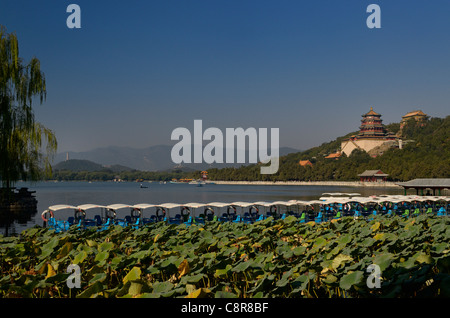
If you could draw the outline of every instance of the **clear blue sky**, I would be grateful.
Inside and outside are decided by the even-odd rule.
[[[15,31],[19,39],[20,54],[26,61],[33,55],[40,59],[47,82],[47,101],[42,105],[34,105],[37,119],[55,132],[59,143],[59,151],[82,151],[109,145],[140,147],[161,144],[173,144],[169,136],[176,127],[193,128],[193,119],[202,119],[204,127],[280,128],[280,145],[306,149],[358,129],[361,117],[371,106],[382,115],[385,123],[398,122],[407,111],[419,109],[434,117],[443,117],[449,114],[450,83],[450,0],[421,1],[339,0],[207,0],[111,1],[40,1],[2,0],[0,7],[0,22],[10,32]],[[366,8],[371,2],[381,6],[381,29],[368,29],[366,25]],[[66,24],[66,7],[74,2],[81,7],[81,29],[67,29]]]

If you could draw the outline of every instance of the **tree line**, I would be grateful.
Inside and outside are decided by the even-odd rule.
[[[70,181],[110,181],[114,180],[133,181],[169,181],[175,179],[189,178],[190,179],[198,179],[200,176],[199,172],[185,172],[181,170],[163,171],[141,171],[137,170],[116,172],[106,169],[99,171],[78,171],[60,170],[53,172],[52,177],[48,177],[47,180]]]

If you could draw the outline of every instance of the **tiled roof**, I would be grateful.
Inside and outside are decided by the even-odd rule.
[[[418,111],[413,111],[406,114],[407,115],[402,116],[402,118],[417,116],[428,116],[420,110],[416,110]]]
[[[299,163],[299,165],[303,166],[310,165],[312,166],[312,163],[308,160],[300,160]]]
[[[450,178],[418,178],[420,179],[409,180],[411,181],[396,183],[401,186],[412,187],[443,187],[450,188]]]
[[[334,153],[330,154],[324,158],[327,158],[325,159],[335,158],[339,158],[341,155],[341,153],[337,152],[339,153]]]
[[[377,176],[384,177],[389,175],[384,173],[380,170],[367,170],[360,174],[357,175],[361,177]]]
[[[365,116],[381,116],[380,114],[375,112],[375,110],[374,112],[372,107],[371,107],[369,112],[364,115]]]

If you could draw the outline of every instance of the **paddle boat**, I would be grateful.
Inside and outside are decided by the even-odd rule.
[[[100,231],[105,230],[114,225],[136,229],[146,224],[160,222],[171,224],[184,224],[188,226],[194,224],[203,224],[216,221],[252,224],[270,217],[275,220],[284,219],[290,216],[296,217],[299,223],[313,222],[320,223],[347,217],[363,218],[368,221],[372,220],[378,215],[390,216],[397,215],[401,217],[416,217],[422,214],[428,215],[447,216],[450,203],[450,197],[428,197],[389,195],[364,197],[354,195],[345,196],[341,195],[337,197],[328,196],[315,200],[304,201],[300,200],[279,201],[269,202],[264,201],[250,202],[237,201],[229,203],[219,202],[202,203],[192,202],[183,204],[175,203],[152,204],[144,203],[134,205],[122,204],[101,205],[93,204],[71,205],[61,204],[51,206],[41,214],[44,225],[58,232],[66,231],[74,227],[81,229],[96,228]],[[131,211],[123,217],[117,217],[122,209]],[[55,214],[68,217],[66,219],[56,218]],[[64,210],[72,210],[74,215],[70,216]],[[154,211],[149,216],[145,216],[148,211]]]

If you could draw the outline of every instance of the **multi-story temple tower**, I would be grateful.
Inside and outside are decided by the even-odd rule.
[[[342,152],[349,156],[354,149],[360,149],[369,152],[373,149],[382,145],[388,142],[392,143],[396,143],[397,137],[386,129],[382,123],[381,114],[375,112],[371,106],[369,113],[362,115],[362,117],[359,133],[350,137],[349,139],[345,140],[341,143],[341,152]]]
[[[362,115],[363,119],[361,121],[360,131],[358,135],[358,139],[363,137],[368,138],[376,138],[385,137],[388,133],[382,122],[381,118],[381,114],[376,113],[371,106],[369,113]]]

